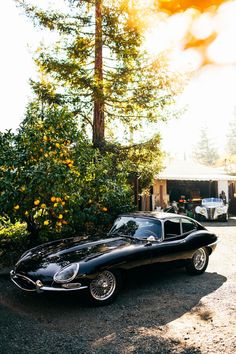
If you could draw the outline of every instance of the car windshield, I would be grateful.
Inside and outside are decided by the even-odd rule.
[[[222,199],[220,198],[204,198],[206,199],[202,199],[202,206],[209,205],[209,204],[213,205],[217,204],[218,206],[219,204],[222,205],[224,204]]]
[[[162,235],[162,226],[160,221],[158,220],[151,219],[139,217],[132,217],[125,216],[118,218],[114,223],[114,224],[109,233],[109,235],[122,236],[126,236],[135,238],[144,239],[148,238],[149,236],[153,236],[157,239],[160,239]]]

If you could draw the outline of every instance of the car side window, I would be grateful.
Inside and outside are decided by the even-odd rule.
[[[183,218],[182,221],[182,227],[183,233],[187,233],[193,231],[193,230],[197,230],[197,226],[196,225],[193,221]]]
[[[155,221],[145,220],[145,219],[141,222],[140,223],[138,228],[135,232],[134,237],[142,239],[150,236],[154,236],[156,240],[161,238],[161,231],[162,229],[161,224],[159,221]]]
[[[165,238],[170,238],[178,236],[181,234],[180,222],[180,218],[173,218],[166,220],[164,224],[164,234]]]

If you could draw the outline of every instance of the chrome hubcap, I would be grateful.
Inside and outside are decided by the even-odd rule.
[[[93,280],[90,284],[90,292],[93,298],[97,300],[102,301],[108,299],[114,293],[116,286],[116,279],[112,272],[107,271],[101,272],[103,273],[98,274],[97,278]]]
[[[194,253],[193,258],[193,263],[196,270],[202,270],[205,265],[207,257],[206,255],[206,251],[202,248],[199,249]]]

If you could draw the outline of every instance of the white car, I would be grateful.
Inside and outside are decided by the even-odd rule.
[[[202,198],[201,206],[197,206],[195,209],[195,218],[202,221],[207,220],[215,220],[224,221],[224,222],[228,221],[228,204],[225,204],[223,200],[220,198],[204,198],[203,200]]]

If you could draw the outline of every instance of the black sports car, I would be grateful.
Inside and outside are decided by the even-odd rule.
[[[187,272],[193,275],[202,274],[207,268],[209,256],[216,247],[217,236],[209,231],[198,222],[185,216],[168,213],[149,212],[151,213],[137,213],[122,215],[116,219],[108,235],[96,241],[92,241],[79,237],[58,240],[41,245],[28,251],[23,254],[10,274],[13,282],[22,289],[28,291],[72,291],[85,289],[90,300],[97,304],[107,304],[113,301],[119,290],[124,271],[142,266],[171,262],[181,261],[186,268]]]

